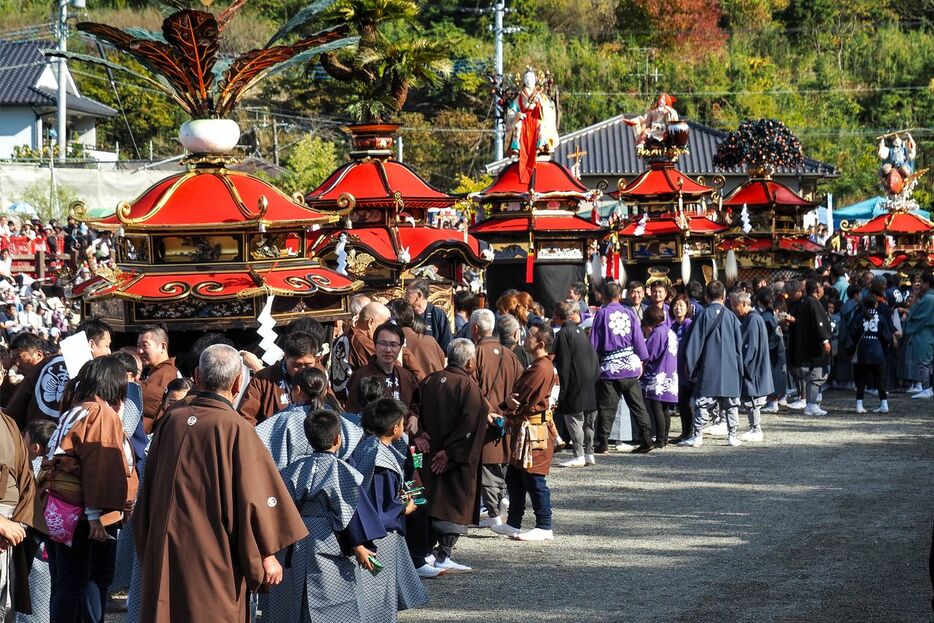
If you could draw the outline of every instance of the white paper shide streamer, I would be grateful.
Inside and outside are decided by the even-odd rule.
[[[636,236],[644,236],[645,232],[648,221],[648,215],[646,212],[640,219],[633,233]]]
[[[284,353],[276,343],[277,335],[274,329],[276,322],[271,313],[274,295],[269,295],[260,313],[257,318],[259,326],[256,333],[263,339],[258,345],[264,352],[260,359],[267,365],[271,365],[277,362],[283,357]]]
[[[743,232],[747,234],[752,231],[752,226],[750,221],[748,208],[747,204],[743,204],[741,215],[742,228]]]

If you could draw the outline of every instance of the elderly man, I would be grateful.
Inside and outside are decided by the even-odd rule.
[[[752,305],[751,295],[743,290],[731,294],[731,302],[734,313],[740,318],[744,376],[741,396],[743,408],[747,410],[750,429],[739,438],[744,442],[761,442],[764,438],[761,426],[761,409],[765,405],[768,396],[774,392],[768,333],[765,322],[758,311]]]
[[[316,366],[318,362],[317,356],[319,345],[313,336],[307,333],[296,332],[288,335],[283,342],[284,358],[276,364],[267,367],[256,373],[250,381],[245,395],[239,407],[240,415],[255,426],[291,405],[294,377],[303,369]]]
[[[685,370],[689,378],[694,380],[696,409],[693,435],[677,445],[682,446],[700,447],[703,443],[703,430],[716,407],[726,417],[729,446],[738,446],[742,443],[735,434],[738,424],[738,413],[744,375],[741,328],[738,318],[724,306],[725,288],[720,281],[711,281],[706,288],[708,306],[694,320],[684,348]]]
[[[153,426],[162,414],[162,404],[166,386],[173,380],[181,377],[175,363],[175,358],[168,355],[168,344],[169,340],[166,328],[162,325],[150,325],[143,328],[138,338],[137,345],[137,352],[144,367],[140,382],[143,392],[143,405],[144,429],[147,434],[152,432]]]
[[[471,568],[456,562],[451,557],[453,548],[459,536],[467,533],[468,525],[478,523],[480,512],[479,497],[480,465],[485,429],[496,414],[491,414],[481,389],[475,380],[476,366],[476,349],[471,341],[464,339],[454,339],[448,347],[448,366],[443,370],[430,375],[421,383],[422,407],[420,420],[423,430],[430,438],[430,448],[426,457],[428,469],[421,472],[427,492],[428,505],[427,509],[436,543],[434,566],[450,573],[470,572]]]
[[[391,314],[386,306],[377,302],[370,302],[362,308],[356,321],[332,344],[329,375],[333,390],[340,399],[348,398],[347,387],[353,373],[367,364],[370,358],[376,354],[373,338],[376,329],[390,320]]]
[[[429,302],[429,283],[427,279],[418,279],[407,284],[405,297],[413,307],[416,314],[424,320],[427,326],[427,333],[433,337],[445,352],[453,336],[449,320],[446,313],[440,308]]]
[[[479,309],[470,314],[469,329],[476,348],[476,376],[483,394],[491,405],[501,405],[513,392],[515,384],[525,368],[511,349],[503,346],[498,338],[494,336],[495,318],[491,310]],[[493,423],[488,426],[484,433],[484,442],[481,460],[481,499],[487,516],[482,519],[479,525],[485,527],[502,524],[501,517],[508,507],[508,501],[505,480],[506,465],[509,461],[510,438],[505,426],[501,427]]]
[[[560,467],[581,467],[595,464],[594,447],[594,428],[597,414],[596,385],[600,371],[597,354],[583,330],[579,328],[580,314],[578,306],[570,302],[558,302],[555,306],[554,317],[562,325],[554,340],[554,364],[560,380],[560,390],[557,406],[557,415],[565,419],[574,454],[573,458],[560,463]]]
[[[282,581],[282,569],[274,554],[309,534],[270,456],[250,424],[234,411],[231,402],[240,389],[242,363],[238,351],[228,345],[218,344],[204,349],[195,372],[196,388],[184,402],[174,407],[157,423],[147,462],[144,485],[132,521],[143,578],[141,623],[248,621],[249,592]]]

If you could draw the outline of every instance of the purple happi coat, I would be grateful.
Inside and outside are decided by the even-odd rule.
[[[644,374],[642,378],[643,391],[647,399],[668,403],[678,403],[678,339],[674,331],[669,328],[665,323],[656,327],[645,341],[648,354],[644,361]]]
[[[609,380],[637,378],[641,376],[643,367],[642,362],[647,357],[645,341],[640,328],[640,322],[633,309],[614,301],[599,310],[595,315],[590,338],[600,360],[600,379]]]

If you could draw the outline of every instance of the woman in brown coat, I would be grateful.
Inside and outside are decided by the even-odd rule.
[[[49,442],[49,452],[43,463],[49,495],[82,508],[70,546],[50,540],[49,560],[52,579],[51,622],[102,621],[106,610],[107,590],[113,578],[116,552],[116,530],[126,511],[130,511],[138,486],[134,454],[124,432],[120,416],[127,391],[126,367],[112,355],[95,359],[85,365],[78,377],[73,408],[63,414]]]

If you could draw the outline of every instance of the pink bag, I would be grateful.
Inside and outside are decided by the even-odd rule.
[[[57,497],[50,490],[45,508],[44,515],[48,529],[49,538],[54,541],[68,546],[72,545],[78,521],[83,511],[82,507],[65,501]]]

